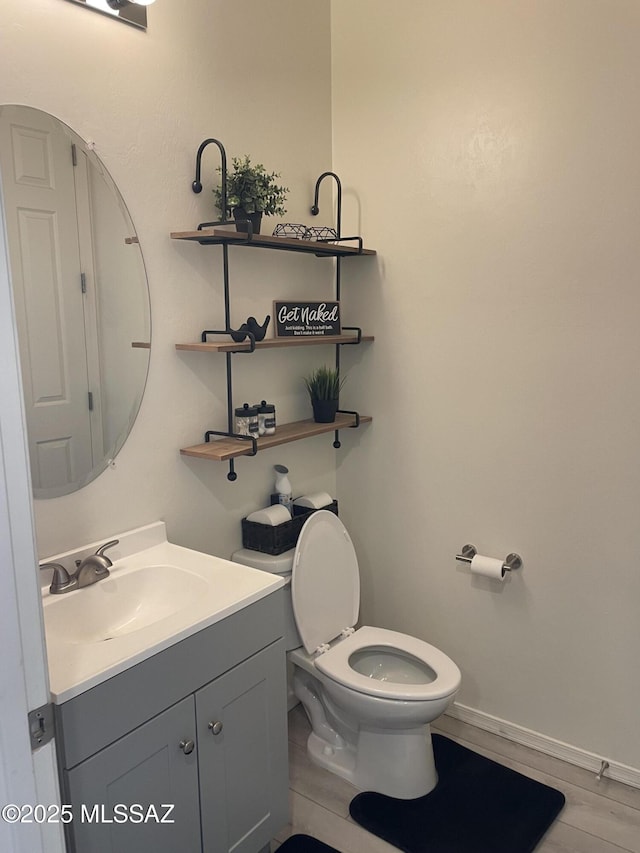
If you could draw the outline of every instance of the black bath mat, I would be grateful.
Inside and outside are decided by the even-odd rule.
[[[531,853],[564,805],[565,797],[561,792],[522,775],[482,756],[440,735],[433,735],[434,752],[439,781],[435,789],[423,797],[411,800],[401,800],[370,792],[358,794],[350,804],[350,815],[366,829],[407,853]]]
[[[297,834],[286,840],[278,849],[277,853],[339,853],[334,848],[327,845],[322,842],[307,835],[301,834]]]

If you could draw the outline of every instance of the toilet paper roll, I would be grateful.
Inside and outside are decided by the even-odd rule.
[[[247,516],[247,521],[274,526],[287,522],[291,520],[291,515],[286,507],[280,504],[277,504],[255,511]]]
[[[295,505],[308,508],[320,509],[331,504],[333,500],[329,494],[325,492],[320,492],[299,497],[294,502]]]
[[[506,573],[503,567],[503,561],[496,558],[480,555],[475,555],[472,560],[470,567],[472,573],[491,578],[500,582],[504,582]]]

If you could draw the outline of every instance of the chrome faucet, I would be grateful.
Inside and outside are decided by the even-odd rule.
[[[109,568],[113,565],[111,560],[104,554],[105,550],[118,544],[120,540],[112,540],[99,547],[95,554],[87,556],[82,560],[76,560],[76,571],[70,575],[64,566],[58,563],[45,563],[40,565],[40,570],[53,569],[53,579],[49,589],[51,594],[60,594],[91,585],[108,577],[110,573]]]

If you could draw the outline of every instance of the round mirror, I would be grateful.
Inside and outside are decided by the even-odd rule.
[[[6,217],[11,273],[19,341],[33,489],[35,498],[49,498],[69,494],[90,482],[108,466],[125,442],[141,404],[148,368],[151,339],[149,295],[143,258],[133,224],[119,190],[94,152],[76,133],[52,115],[24,106],[0,106],[0,173]]]

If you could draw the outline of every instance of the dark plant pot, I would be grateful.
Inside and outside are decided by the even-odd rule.
[[[335,421],[338,407],[338,400],[316,400],[311,400],[313,409],[314,417],[315,422],[322,423],[331,423]]]
[[[239,232],[248,233],[248,227],[247,220],[251,222],[253,233],[258,234],[260,233],[260,229],[262,217],[262,212],[248,213],[242,208],[233,208],[233,214],[236,225],[236,230]]]

